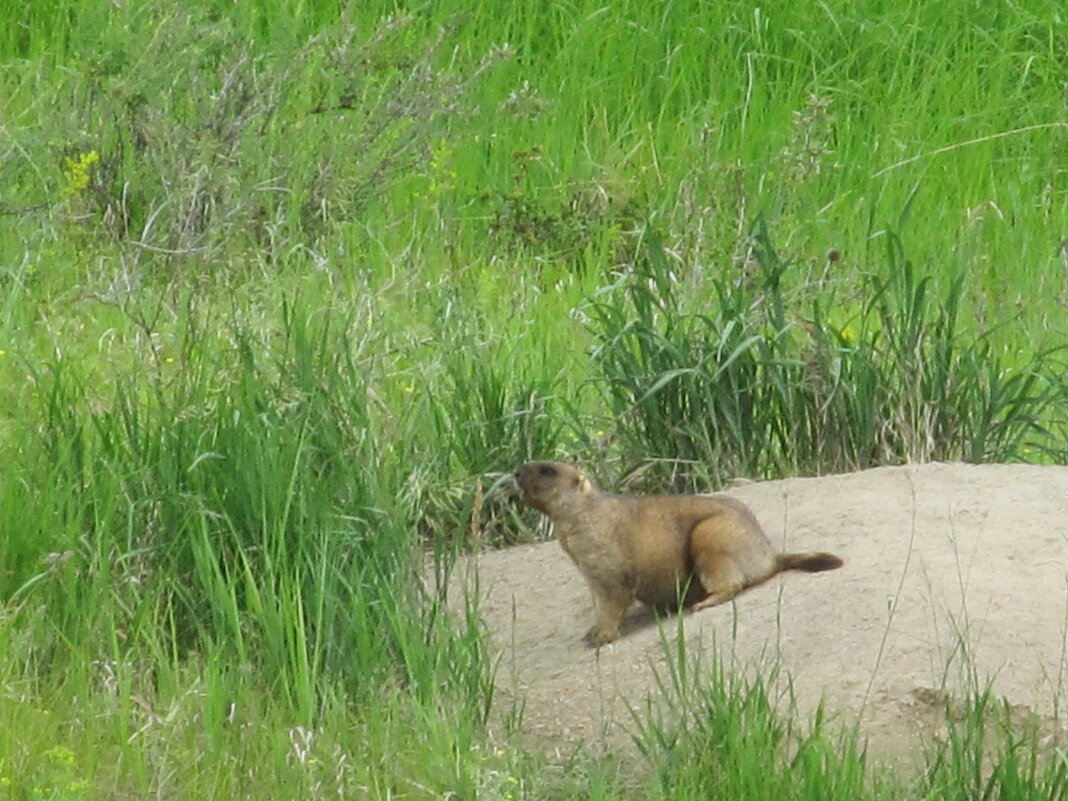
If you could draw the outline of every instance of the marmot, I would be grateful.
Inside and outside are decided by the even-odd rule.
[[[788,569],[815,572],[840,568],[842,559],[827,553],[778,553],[749,509],[741,502],[725,496],[633,496],[602,493],[576,465],[556,462],[531,462],[520,467],[515,476],[526,503],[551,518],[558,540],[586,579],[593,596],[597,622],[583,638],[588,645],[599,646],[617,639],[624,614],[636,599],[656,609],[695,611],[729,601],[742,591]]]

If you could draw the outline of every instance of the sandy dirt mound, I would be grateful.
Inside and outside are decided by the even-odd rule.
[[[828,712],[847,725],[858,722],[874,751],[910,749],[939,726],[944,693],[966,692],[966,667],[1021,710],[1034,712],[1053,726],[1055,698],[1064,699],[1068,624],[1068,467],[927,465],[875,469],[847,475],[747,484],[727,492],[749,504],[773,540],[785,550],[827,550],[846,560],[843,569],[815,575],[788,573],[741,595],[734,603],[682,618],[687,649],[704,648],[740,670],[754,670],[778,654],[783,698],[788,675],[799,712],[807,716],[822,697]],[[639,706],[654,687],[656,666],[664,664],[662,638],[676,639],[678,619],[670,619],[661,630],[639,606],[633,609],[621,639],[597,652],[581,645],[581,637],[592,621],[592,604],[582,578],[555,541],[484,554],[459,570],[470,580],[476,565],[482,613],[500,655],[497,681],[502,699],[523,699],[523,729],[550,747],[568,749],[578,744],[616,746],[629,740],[629,704]]]

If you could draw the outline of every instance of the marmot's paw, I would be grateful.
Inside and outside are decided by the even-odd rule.
[[[602,633],[599,627],[595,625],[586,633],[582,639],[583,643],[588,647],[593,648],[598,648],[611,642],[615,639],[617,635],[608,636]]]

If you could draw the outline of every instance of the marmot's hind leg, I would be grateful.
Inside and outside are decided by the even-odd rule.
[[[745,588],[743,584],[735,579],[735,574],[740,575],[729,559],[720,562],[713,571],[704,571],[698,574],[703,585],[718,582],[712,585],[718,588],[710,592],[701,600],[689,608],[687,612],[695,612],[730,601]]]
[[[747,586],[746,576],[732,555],[730,545],[736,540],[729,528],[725,529],[723,519],[702,520],[693,530],[690,541],[690,549],[695,579],[699,580],[706,594],[688,610],[694,612],[729,601]]]

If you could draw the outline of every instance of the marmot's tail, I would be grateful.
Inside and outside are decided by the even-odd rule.
[[[804,553],[790,553],[780,554],[777,559],[778,571],[791,570],[798,570],[808,572],[817,572],[835,569],[840,567],[844,564],[841,558],[828,553],[816,552],[806,552]]]

